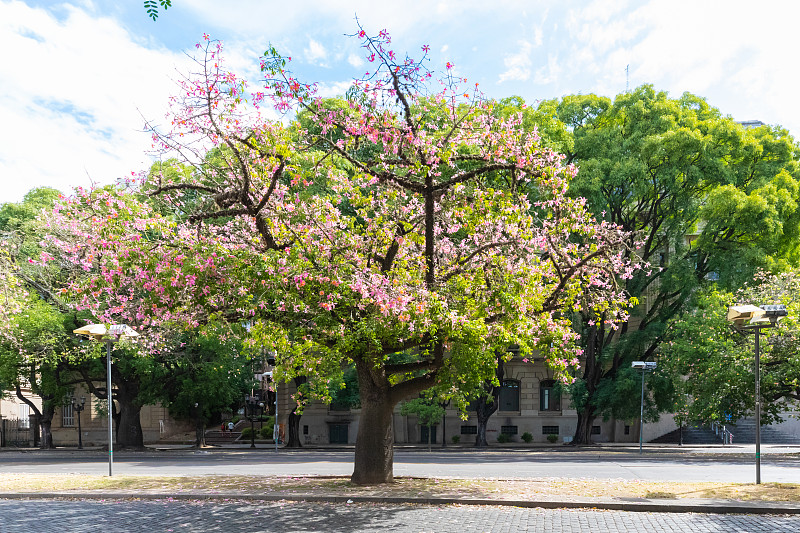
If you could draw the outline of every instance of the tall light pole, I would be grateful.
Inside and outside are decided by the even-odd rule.
[[[77,413],[78,421],[78,449],[83,449],[82,442],[81,414],[85,407],[86,398],[83,395],[78,403],[74,397],[71,399],[73,411]]]
[[[107,397],[108,419],[108,440],[109,462],[109,477],[113,476],[113,450],[112,407],[111,370],[111,349],[113,344],[125,338],[131,338],[140,335],[129,326],[120,324],[112,325],[107,329],[105,325],[101,324],[92,324],[87,326],[73,330],[73,333],[84,335],[98,341],[104,341],[106,344],[107,358]]]
[[[739,332],[745,334],[753,330],[755,337],[754,362],[754,378],[755,427],[756,446],[755,453],[756,475],[756,484],[761,484],[761,456],[760,452],[761,438],[761,421],[760,368],[760,336],[763,329],[775,327],[780,319],[788,315],[784,305],[774,304],[776,305],[765,305],[760,307],[752,305],[729,306],[727,317],[728,321],[733,322],[734,328]]]
[[[644,404],[645,382],[645,372],[654,371],[657,367],[657,363],[655,362],[634,361],[632,364],[632,368],[641,370],[641,392],[640,415],[639,446],[640,456],[643,452],[643,410]]]

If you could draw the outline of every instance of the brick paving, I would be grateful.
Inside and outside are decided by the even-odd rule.
[[[32,500],[0,500],[0,533],[128,532],[179,532],[192,531],[215,532],[361,532],[446,533],[544,531],[561,533],[594,532],[765,532],[800,532],[800,515],[751,515],[676,513],[655,513],[593,510],[524,508],[499,506],[350,504],[293,502],[248,502],[232,500],[201,501],[87,500]]]

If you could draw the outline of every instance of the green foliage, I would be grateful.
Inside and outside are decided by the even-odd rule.
[[[533,439],[533,435],[529,432],[525,432],[521,435],[521,439],[526,443],[531,443]]]
[[[154,21],[156,21],[159,15],[159,4],[166,11],[172,4],[172,0],[144,0],[144,7],[146,11],[148,16]]]
[[[460,435],[452,435],[451,438],[452,443],[454,444],[458,444],[460,441]]]
[[[547,438],[548,442],[552,443],[556,443],[558,439],[558,435],[553,434],[549,434],[546,438]]]
[[[253,429],[250,427],[246,427],[242,429],[241,434],[241,439],[244,440],[249,440],[254,433],[253,434]]]
[[[274,417],[269,417],[262,427],[259,431],[260,439],[272,439],[274,434]]]
[[[497,442],[500,443],[509,443],[511,440],[511,436],[505,433],[500,433],[497,438]]]
[[[432,426],[438,424],[446,410],[436,401],[428,398],[416,398],[402,403],[401,408],[401,414],[405,416],[412,414],[416,415],[419,424],[425,426]]]
[[[727,306],[737,303],[752,303],[758,305],[778,301],[786,304],[790,315],[780,323],[780,327],[762,331],[760,346],[762,411],[762,420],[766,423],[780,419],[780,413],[800,397],[800,331],[798,325],[800,306],[796,303],[800,297],[800,280],[796,271],[759,278],[759,283],[733,293],[711,289],[698,294],[695,304],[671,321],[662,350],[661,364],[665,375],[671,378],[676,392],[673,409],[683,420],[706,423],[714,421],[734,421],[754,413],[754,335],[742,335],[733,331],[726,319]]]
[[[797,204],[800,173],[797,144],[785,130],[775,127],[744,128],[699,97],[686,93],[677,99],[646,84],[613,100],[593,95],[576,95],[541,102],[534,113],[517,103],[510,106],[538,120],[542,134],[563,149],[568,159],[580,168],[570,187],[570,195],[585,198],[594,215],[636,233],[641,242],[635,252],[649,265],[625,283],[627,292],[638,301],[630,320],[613,329],[589,316],[576,316],[576,325],[585,343],[584,371],[569,388],[573,404],[583,416],[629,418],[638,415],[637,375],[629,370],[631,360],[655,357],[669,322],[699,290],[712,285],[730,289],[750,281],[759,268],[777,272],[799,264],[800,211]],[[673,409],[677,397],[675,383],[663,374],[648,375],[647,418],[654,418],[658,411]],[[564,140],[564,130],[572,139]]]
[[[176,418],[192,420],[199,418],[208,422],[216,414],[230,409],[237,405],[252,386],[253,371],[251,361],[241,354],[241,345],[235,337],[223,337],[223,332],[210,325],[203,332],[187,333],[173,349],[152,358],[136,358],[139,364],[145,364],[149,360],[157,366],[150,371],[157,377],[153,382],[154,387],[149,392],[151,401],[158,401],[165,405]]]

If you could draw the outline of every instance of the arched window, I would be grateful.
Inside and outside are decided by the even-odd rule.
[[[552,380],[541,380],[539,394],[540,402],[540,411],[560,411],[560,389],[557,385],[556,381]]]
[[[499,411],[519,411],[519,401],[520,395],[519,391],[520,385],[519,381],[510,379],[502,380],[499,398]]]

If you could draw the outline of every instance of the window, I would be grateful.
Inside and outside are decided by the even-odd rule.
[[[553,380],[542,380],[540,383],[539,398],[540,396],[540,411],[560,411],[560,391],[557,383]]]
[[[502,383],[499,396],[499,411],[519,411],[519,388],[520,384],[518,380],[503,380]]]
[[[26,404],[23,403],[18,405],[18,427],[21,429],[28,429],[30,426],[30,407]]]
[[[75,426],[75,417],[73,408],[72,403],[72,397],[68,395],[65,399],[65,404],[63,405],[61,410],[62,414],[62,427],[71,427]]]
[[[630,433],[630,425],[625,425],[624,428],[624,433],[625,435],[629,435]]]
[[[460,431],[461,435],[476,435],[477,433],[477,426],[475,425],[462,425]]]
[[[601,427],[599,426],[592,426],[591,433],[593,435],[597,435],[601,434]]]
[[[551,435],[549,434],[558,435],[559,433],[559,426],[542,426],[542,434],[545,435]]]
[[[518,426],[501,426],[501,434],[514,435],[518,434]]]

